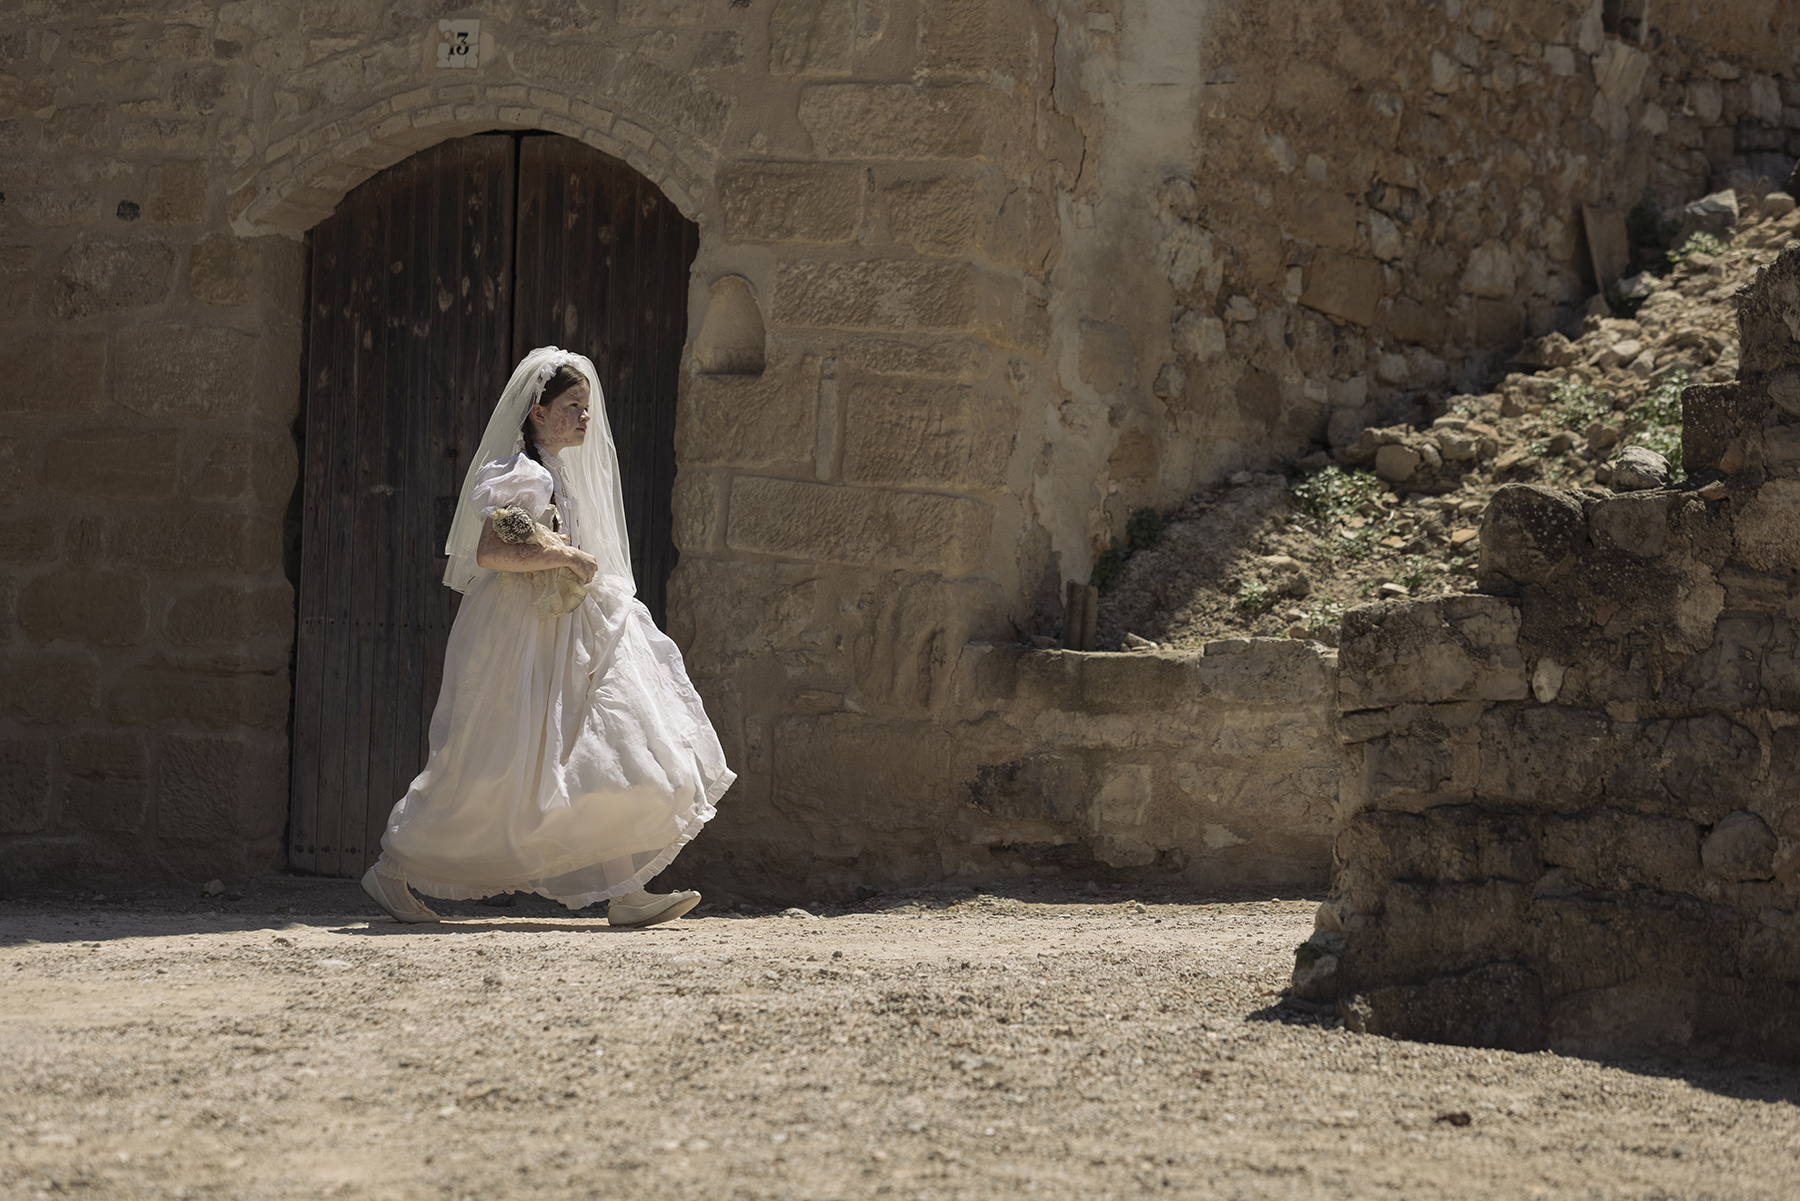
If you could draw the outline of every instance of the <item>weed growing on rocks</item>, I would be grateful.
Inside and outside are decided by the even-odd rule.
[[[1128,631],[1170,647],[1192,647],[1220,637],[1284,635],[1332,642],[1342,609],[1382,596],[1426,596],[1471,589],[1479,560],[1482,513],[1495,490],[1515,481],[1561,488],[1610,488],[1614,463],[1625,449],[1638,445],[1664,456],[1680,481],[1681,391],[1690,384],[1728,382],[1738,370],[1735,294],[1800,235],[1800,211],[1766,205],[1724,238],[1709,233],[1684,240],[1664,274],[1636,276],[1612,309],[1593,304],[1579,323],[1524,343],[1514,369],[1479,394],[1411,395],[1410,402],[1440,416],[1424,425],[1371,425],[1330,449],[1331,465],[1293,478],[1244,472],[1228,483],[1196,493],[1165,514],[1157,541],[1140,547],[1136,532],[1104,565],[1107,595],[1099,611],[1098,646],[1119,647]],[[1640,244],[1667,237],[1647,208],[1640,216]]]

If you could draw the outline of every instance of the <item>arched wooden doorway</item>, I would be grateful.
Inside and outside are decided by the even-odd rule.
[[[534,346],[554,344],[589,355],[597,365],[619,454],[638,592],[660,624],[674,555],[670,515],[675,397],[698,228],[630,167],[571,139],[550,135],[494,134],[452,140],[414,156],[360,185],[312,234],[289,848],[293,868],[330,875],[358,875],[377,854],[387,812],[422,765],[456,596],[441,585],[443,547],[457,492],[491,410],[517,359]]]

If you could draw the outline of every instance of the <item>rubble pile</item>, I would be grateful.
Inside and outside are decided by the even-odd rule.
[[[1299,462],[1295,476],[1242,471],[1225,485],[1196,494],[1165,516],[1155,541],[1120,547],[1101,586],[1097,645],[1105,650],[1195,646],[1226,636],[1293,636],[1335,643],[1341,612],[1369,600],[1463,592],[1475,584],[1481,515],[1494,491],[1509,482],[1596,490],[1608,494],[1659,487],[1682,478],[1680,390],[1689,384],[1727,382],[1738,372],[1735,295],[1800,235],[1800,213],[1789,193],[1774,192],[1744,206],[1727,190],[1689,204],[1671,234],[1677,239],[1664,270],[1631,276],[1591,301],[1573,338],[1558,331],[1526,342],[1492,392],[1425,399],[1430,421],[1331,431],[1332,446]]]

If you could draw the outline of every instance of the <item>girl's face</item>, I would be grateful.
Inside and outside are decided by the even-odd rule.
[[[534,405],[530,411],[530,418],[537,430],[536,441],[539,447],[548,453],[557,454],[568,447],[581,445],[585,439],[589,417],[590,389],[587,383],[583,382],[561,393],[546,404]]]

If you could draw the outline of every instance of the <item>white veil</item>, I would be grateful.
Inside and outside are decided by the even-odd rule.
[[[593,555],[599,561],[599,575],[620,582],[628,592],[635,592],[616,451],[605,409],[604,396],[591,359],[553,347],[542,347],[528,353],[517,367],[500,398],[465,476],[445,549],[448,559],[443,584],[464,593],[487,571],[475,562],[483,521],[472,499],[477,473],[487,463],[514,455],[523,448],[521,425],[549,375],[564,363],[574,365],[588,380],[591,396],[589,426],[583,446],[566,448],[558,457],[563,465],[567,490],[575,505],[565,528],[575,546]]]

